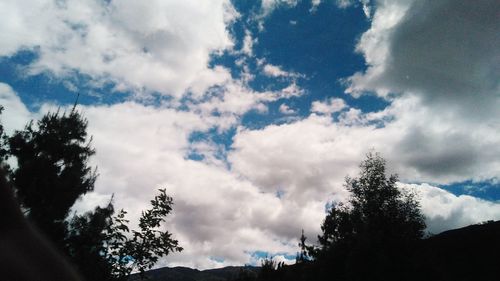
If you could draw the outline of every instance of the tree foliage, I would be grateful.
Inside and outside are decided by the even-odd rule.
[[[2,123],[0,121],[0,162],[5,165],[5,162],[3,161],[6,161],[9,154],[7,143],[8,143],[8,137],[6,136],[4,128]],[[0,106],[0,116],[5,108],[1,105]],[[5,168],[9,168],[7,167],[4,168],[4,170],[9,170]]]
[[[151,202],[152,208],[142,212],[139,222],[139,230],[129,229],[128,225],[129,221],[125,219],[127,212],[121,209],[115,216],[113,206],[111,202],[104,208],[98,207],[92,212],[73,217],[70,223],[70,230],[67,240],[68,247],[71,258],[77,263],[83,260],[87,263],[83,268],[90,271],[83,274],[92,280],[125,280],[134,270],[142,273],[152,268],[160,258],[174,252],[184,250],[178,244],[177,240],[173,239],[171,233],[159,229],[165,217],[172,209],[173,199],[166,195],[166,189],[160,189],[158,194]],[[102,269],[96,272],[96,268]]]
[[[358,178],[346,178],[345,187],[351,192],[351,197],[347,204],[338,204],[330,209],[321,227],[323,233],[318,237],[320,246],[310,252],[317,258],[320,263],[330,263],[339,277],[351,280],[396,280],[410,270],[411,264],[408,259],[410,257],[412,246],[424,235],[425,223],[418,202],[414,193],[401,191],[396,185],[397,175],[386,176],[385,160],[375,153],[369,153],[360,166],[361,171]]]
[[[306,244],[307,237],[305,236],[303,228],[302,230],[301,237],[300,237],[298,245],[300,249],[300,251],[301,252],[297,253],[296,259],[296,263],[303,263],[309,261],[310,258],[308,254],[308,247]]]
[[[96,169],[92,169],[88,164],[89,159],[95,152],[87,135],[87,120],[73,108],[69,114],[57,112],[47,114],[35,124],[31,122],[21,131],[16,131],[12,137],[4,137],[3,127],[0,125],[0,137],[5,138],[9,146],[1,146],[0,155],[4,161],[8,156],[14,156],[17,160],[17,168],[11,171],[10,177],[14,186],[16,194],[28,218],[36,224],[73,262],[87,280],[125,280],[134,271],[144,272],[152,267],[161,257],[182,249],[169,232],[160,228],[165,217],[171,212],[173,201],[162,188],[151,202],[151,208],[142,212],[138,230],[128,228],[129,221],[125,218],[126,211],[122,210],[116,214],[111,200],[106,207],[96,207],[93,211],[80,215],[70,214],[70,209],[79,197],[93,190],[97,176]]]
[[[13,136],[9,138],[10,154],[17,159],[17,167],[11,175],[12,181],[16,189],[16,194],[23,206],[27,211],[27,216],[54,241],[60,245],[65,235],[65,225],[64,220],[67,216],[70,208],[81,195],[93,190],[97,174],[88,164],[89,158],[95,153],[87,139],[87,122],[75,109],[68,114],[58,112],[46,114],[35,126],[32,121],[21,131],[16,131]]]

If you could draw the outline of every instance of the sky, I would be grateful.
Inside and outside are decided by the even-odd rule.
[[[165,188],[174,201],[173,211],[165,225],[185,250],[161,260],[158,266],[187,266],[203,269],[232,265],[257,264],[265,254],[286,262],[294,261],[302,228],[310,243],[314,243],[327,209],[332,203],[345,201],[349,195],[343,184],[346,176],[356,176],[366,153],[377,150],[387,161],[388,172],[399,174],[398,188],[417,192],[430,234],[500,217],[500,6],[496,0],[329,0],[211,0],[159,0],[143,1],[121,0],[5,0],[0,2],[0,104],[6,108],[1,117],[7,132],[22,129],[26,123],[58,108],[70,110],[79,93],[78,108],[88,118],[88,129],[96,154],[89,165],[98,167],[99,176],[94,191],[81,198],[72,209],[78,212],[90,210],[98,204],[106,204],[114,193],[116,209],[125,208],[133,224],[159,188]]]

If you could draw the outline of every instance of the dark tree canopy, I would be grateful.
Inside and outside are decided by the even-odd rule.
[[[166,195],[165,189],[160,189],[158,194],[151,202],[152,207],[142,213],[139,223],[139,230],[129,230],[128,221],[125,217],[126,213],[123,209],[115,215],[114,208],[111,202],[104,208],[98,207],[92,212],[73,217],[70,223],[68,236],[66,241],[69,255],[75,263],[80,265],[83,275],[90,280],[126,280],[133,270],[142,273],[152,268],[160,258],[172,252],[178,252],[184,250],[178,245],[178,241],[172,238],[172,234],[167,231],[159,230],[165,216],[169,214],[172,209],[173,199]]]
[[[59,244],[64,237],[64,221],[70,208],[81,195],[93,190],[96,177],[95,170],[88,166],[88,160],[94,153],[87,138],[87,122],[74,108],[69,114],[57,112],[47,114],[34,126],[32,122],[27,125],[24,130],[16,132],[9,140],[10,154],[16,157],[18,165],[12,175],[12,180],[17,192],[17,196],[27,212],[28,217],[52,239]]]
[[[2,122],[0,122],[0,162],[2,162],[3,163],[6,159],[8,155],[8,149],[6,145],[7,141],[8,143],[7,137],[5,134],[4,128]],[[0,116],[5,108],[1,105],[0,106]]]
[[[133,270],[143,272],[151,268],[161,257],[182,249],[168,231],[160,229],[161,224],[172,209],[173,199],[166,195],[164,188],[151,202],[152,207],[142,213],[138,230],[129,230],[125,216],[126,212],[122,210],[116,214],[111,200],[106,207],[96,207],[93,211],[80,215],[70,214],[69,211],[79,197],[93,190],[97,175],[96,170],[89,167],[88,161],[95,152],[87,135],[87,121],[74,108],[68,113],[48,113],[34,125],[32,121],[21,131],[16,131],[12,137],[6,137],[0,123],[0,136],[1,140],[0,155],[2,161],[11,156],[17,158],[17,167],[10,171],[10,177],[17,197],[23,208],[25,214],[76,266],[82,275],[88,280],[126,280]]]
[[[386,177],[385,160],[375,153],[369,153],[360,166],[361,171],[357,178],[346,178],[345,186],[351,193],[351,197],[347,204],[338,204],[330,209],[321,227],[323,233],[319,237],[320,248],[311,249],[312,254],[321,262],[330,263],[341,279],[345,278],[352,280],[396,280],[409,270],[410,262],[407,260],[415,243],[424,235],[425,223],[418,201],[413,193],[403,191],[396,186],[397,176],[393,175]]]

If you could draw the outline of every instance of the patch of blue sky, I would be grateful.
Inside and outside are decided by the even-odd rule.
[[[213,156],[220,160],[224,161],[230,169],[230,164],[227,160],[227,153],[232,149],[231,147],[233,138],[237,131],[234,127],[227,130],[221,131],[216,128],[212,128],[207,131],[196,131],[190,134],[188,141],[191,143],[201,142],[218,144],[218,146]],[[189,150],[185,158],[196,161],[202,161],[205,159],[205,155],[195,150]]]
[[[225,259],[222,257],[210,256],[209,259],[214,261],[218,263],[224,263]]]
[[[309,11],[310,1],[300,1],[296,7],[285,9],[276,9],[265,22],[265,29],[261,32],[256,34],[258,42],[255,46],[254,52],[257,57],[264,57],[268,63],[281,66],[285,70],[299,73],[304,75],[308,78],[299,81],[298,85],[308,91],[299,104],[303,108],[298,112],[307,113],[312,101],[325,99],[331,97],[339,97],[345,99],[350,106],[359,108],[365,112],[380,110],[389,104],[376,97],[368,96],[356,99],[349,95],[344,94],[345,85],[341,84],[341,79],[348,77],[356,72],[365,70],[366,68],[363,57],[354,51],[357,42],[362,33],[368,29],[369,23],[360,7],[340,9],[333,3],[324,3],[320,9],[313,13]]]
[[[131,93],[115,91],[113,83],[105,83],[96,88],[93,83],[92,78],[75,71],[63,78],[58,78],[48,72],[44,72],[33,75],[27,75],[28,68],[31,63],[35,62],[38,57],[36,49],[34,50],[26,50],[20,51],[9,57],[4,57],[0,59],[0,81],[9,85],[17,92],[20,98],[30,111],[35,111],[42,103],[53,102],[62,105],[72,104],[76,101],[77,93],[79,93],[78,103],[83,105],[98,104],[113,104],[127,100]]]
[[[275,194],[277,198],[282,199],[286,192],[284,190],[280,189],[278,189]]]
[[[255,91],[276,91],[284,88],[294,81],[304,92],[302,96],[283,99],[269,103],[267,112],[250,111],[242,117],[242,124],[248,128],[259,129],[271,124],[281,124],[309,116],[312,101],[323,101],[333,97],[343,98],[349,106],[368,112],[381,110],[390,103],[373,95],[364,95],[357,99],[344,93],[345,87],[341,80],[366,68],[363,57],[353,51],[360,36],[370,26],[360,6],[343,9],[338,8],[334,3],[323,3],[321,8],[312,14],[309,1],[299,1],[295,7],[282,7],[275,10],[265,19],[263,30],[259,30],[255,17],[260,6],[259,2],[245,1],[236,1],[233,3],[242,16],[231,27],[231,33],[236,40],[235,50],[241,49],[247,29],[256,41],[253,47],[253,57],[246,60],[245,65],[255,78],[247,83]],[[225,65],[236,79],[242,76],[242,67],[236,63],[241,54],[230,52],[226,52],[221,55],[212,57],[211,65]],[[280,67],[285,71],[302,75],[298,77],[267,77],[262,70],[263,65],[258,65],[257,59],[265,59],[265,62]],[[293,110],[293,116],[287,116],[278,109],[283,103]]]
[[[287,259],[290,260],[294,260],[296,257],[296,255],[292,255],[288,253],[282,252],[273,253],[265,251],[256,251],[252,252],[249,252],[249,253],[253,260],[254,260],[257,262],[262,259],[266,259],[266,258],[270,259],[276,256],[283,256]],[[299,251],[298,247],[297,250],[298,251]]]
[[[500,202],[500,182],[496,181],[488,181],[474,182],[469,180],[463,182],[446,185],[440,185],[439,187],[450,192],[455,195],[459,196],[462,195],[468,195],[486,200]]]

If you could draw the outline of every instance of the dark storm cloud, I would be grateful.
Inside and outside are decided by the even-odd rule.
[[[409,9],[403,21],[395,30],[391,38],[389,50],[390,55],[385,76],[389,83],[401,91],[415,91],[422,95],[428,103],[443,102],[452,105],[457,104],[476,114],[485,114],[485,109],[492,110],[491,106],[497,104],[499,95],[500,54],[500,5],[496,0],[468,1],[447,0],[449,1],[416,1]]]

